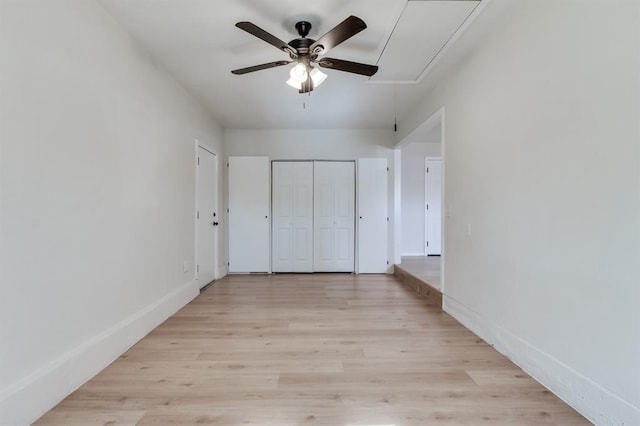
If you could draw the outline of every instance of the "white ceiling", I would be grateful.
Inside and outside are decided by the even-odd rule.
[[[407,2],[386,46],[379,61],[380,69],[377,74],[372,77],[372,82],[400,82],[405,83],[418,81],[427,67],[442,48],[479,3],[478,1],[441,1],[415,0]]]
[[[386,128],[393,126],[396,109],[409,107],[420,98],[419,86],[402,91],[404,98],[397,100],[400,85],[419,82],[433,59],[478,5],[479,1],[443,0],[318,0],[311,2],[286,0],[100,0],[106,9],[171,73],[205,106],[222,126],[232,128]],[[250,21],[279,38],[288,41],[298,36],[293,26],[298,20],[308,20],[313,26],[308,37],[316,39],[350,15],[356,15],[367,23],[368,28],[330,51],[326,56],[378,65],[381,71],[370,81],[363,76],[326,69],[327,81],[309,95],[301,95],[285,84],[290,66],[275,68],[238,76],[230,74],[230,70],[288,58],[286,54],[234,26],[237,21]]]

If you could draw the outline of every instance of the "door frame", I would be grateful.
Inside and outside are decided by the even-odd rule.
[[[419,129],[425,130],[430,129],[440,124],[441,128],[440,136],[442,168],[442,196],[441,200],[442,210],[441,231],[442,235],[441,242],[441,274],[440,278],[441,292],[446,295],[446,269],[445,267],[447,250],[446,245],[447,219],[451,216],[451,206],[446,204],[447,198],[446,167],[447,169],[446,116],[445,107],[442,106],[431,114],[428,118],[394,145],[394,238],[393,242],[394,252],[394,259],[395,263],[400,263],[401,259],[400,255],[402,251],[401,230],[401,216],[402,212],[401,197],[401,170],[402,148],[410,143],[414,134]]]
[[[214,156],[216,182],[215,183],[215,196],[214,209],[220,221],[221,216],[219,207],[220,205],[219,197],[220,193],[219,189],[220,185],[220,174],[218,156],[217,150],[213,148],[209,145],[195,138],[194,150],[195,158],[194,157],[195,179],[195,183],[194,212],[197,214],[194,214],[194,257],[193,266],[195,279],[199,281],[199,275],[197,267],[198,255],[198,219],[197,215],[198,209],[198,176],[197,172],[198,162],[198,149],[201,148],[210,153]],[[214,275],[214,280],[221,279],[219,266],[220,260],[219,233],[220,225],[214,230],[214,248],[215,252],[213,269]]]

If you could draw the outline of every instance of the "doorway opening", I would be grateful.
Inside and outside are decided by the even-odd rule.
[[[400,251],[400,268],[440,293],[444,293],[443,261],[445,252],[443,233],[445,220],[443,212],[445,183],[444,178],[445,156],[444,143],[444,107],[430,117],[395,146],[400,150],[401,174],[401,194],[400,198],[401,216],[400,238],[396,248]]]

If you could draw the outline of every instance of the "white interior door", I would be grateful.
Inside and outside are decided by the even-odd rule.
[[[272,272],[313,272],[313,162],[285,162],[273,161],[272,166]]]
[[[358,273],[386,273],[388,269],[388,200],[387,185],[388,179],[387,160],[383,158],[362,158],[358,162]]]
[[[436,159],[426,158],[425,163],[425,253],[428,255],[441,255],[441,250],[442,197],[442,163],[441,159]]]
[[[263,272],[270,272],[269,250],[270,246],[269,223],[269,162],[267,157],[229,157],[229,167],[228,171],[229,191],[229,272],[236,273]]]
[[[216,250],[217,241],[216,237],[219,218],[216,211],[217,199],[216,171],[217,173],[216,155],[198,145],[197,154],[197,161],[196,186],[197,190],[196,205],[196,273],[200,289],[216,278],[216,272],[215,267],[217,263]]]
[[[355,171],[353,162],[336,162],[320,161],[314,163],[314,259],[313,270],[319,272],[354,272],[354,251],[355,187]]]

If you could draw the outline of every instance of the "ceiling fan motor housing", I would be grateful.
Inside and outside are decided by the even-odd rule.
[[[298,55],[310,54],[310,46],[316,41],[308,38],[300,38],[292,40],[288,43],[292,48],[296,50]]]

